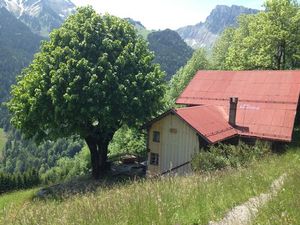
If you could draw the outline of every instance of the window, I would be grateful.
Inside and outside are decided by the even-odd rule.
[[[155,153],[151,153],[150,156],[150,165],[158,165],[159,163],[159,154]]]
[[[153,131],[153,142],[160,142],[160,132],[156,131]]]

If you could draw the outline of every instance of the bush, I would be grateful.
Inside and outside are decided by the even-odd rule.
[[[48,170],[43,174],[41,176],[42,182],[45,184],[51,184],[55,183],[72,179],[73,177],[80,176],[87,174],[91,166],[90,163],[90,153],[86,145],[83,149],[72,158],[64,157],[58,160],[55,166]]]
[[[210,146],[207,150],[201,149],[200,152],[195,155],[192,160],[192,168],[196,171],[211,171],[224,169],[229,167],[236,168],[241,166],[245,166],[252,161],[260,159],[271,151],[270,143],[261,141],[257,141],[255,145],[251,146],[241,142],[237,145],[228,145],[222,144],[214,145]]]
[[[139,130],[132,128],[127,127],[129,126],[123,126],[115,133],[112,141],[109,145],[109,156],[112,157],[125,154],[134,154],[140,156],[145,156],[147,152],[146,151],[146,134],[142,132]]]

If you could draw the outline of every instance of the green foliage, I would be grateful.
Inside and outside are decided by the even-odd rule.
[[[146,134],[141,131],[134,128],[129,128],[126,126],[124,126],[118,130],[114,135],[113,139],[109,146],[109,152],[110,156],[113,156],[123,154],[130,154],[145,155],[146,151]]]
[[[167,74],[166,79],[170,80],[171,78],[176,72],[180,67],[184,66],[191,57],[193,53],[193,49],[186,44],[179,35],[178,33],[169,29],[161,31],[153,32],[148,35],[149,48],[155,53],[155,57],[154,62],[159,63],[161,67]]]
[[[0,160],[2,157],[2,152],[6,143],[7,139],[5,132],[4,133],[3,129],[0,128]]]
[[[210,146],[208,150],[203,149],[193,157],[192,164],[193,169],[197,171],[212,171],[219,170],[231,167],[233,168],[237,168],[241,166],[245,166],[254,160],[260,159],[271,151],[270,143],[260,141],[256,141],[258,142],[253,146],[248,145],[243,143],[239,143],[238,145],[230,145],[222,144],[214,145]]]
[[[81,176],[87,174],[88,171],[90,167],[90,155],[89,151],[87,147],[84,147],[83,149],[72,158],[67,157],[63,157],[61,158],[57,161],[55,166],[48,170],[43,174],[41,175],[41,179],[44,184],[48,184],[60,182],[68,180],[77,176]]]
[[[239,70],[272,69],[294,69],[300,67],[300,9],[297,1],[291,0],[267,0],[265,4],[266,10],[257,14],[241,16],[239,20],[239,25],[237,29],[230,28],[224,32],[222,36],[216,44],[213,51],[213,63],[216,69]]]
[[[90,7],[78,8],[78,13],[69,17],[61,27],[50,34],[50,40],[43,43],[40,52],[36,54],[32,64],[22,72],[18,82],[12,89],[12,98],[8,104],[12,117],[11,121],[28,138],[34,138],[38,141],[51,139],[55,140],[61,137],[67,137],[77,135],[86,140],[91,151],[93,174],[97,178],[100,174],[100,168],[104,170],[107,153],[107,147],[115,132],[124,124],[132,126],[139,125],[152,116],[162,107],[161,103],[164,92],[164,76],[158,65],[152,63],[154,57],[143,38],[136,34],[134,27],[124,20],[107,14],[102,16],[98,14]]]
[[[163,92],[163,76],[158,67],[151,63],[153,57],[147,48],[145,41],[136,34],[134,28],[124,20],[108,15],[100,16],[90,7],[78,8],[78,13],[68,18],[61,28],[53,31],[50,35],[50,41],[44,42],[39,53],[35,57],[33,62],[22,74],[17,85],[13,87],[12,92],[13,97],[9,104],[12,115],[12,123],[29,137],[37,136],[41,139],[57,138],[77,134],[84,138],[91,135],[108,133],[117,129],[120,124],[126,123],[133,124],[154,114],[159,107],[159,99]]]
[[[187,63],[185,66],[180,68],[172,78],[168,85],[165,97],[166,107],[167,108],[173,107],[175,103],[176,98],[178,97],[194,76],[198,70],[200,70],[207,69],[209,66],[209,62],[208,62],[206,53],[204,49],[199,49],[194,52],[194,53],[192,57]]]
[[[55,142],[51,141],[47,141],[43,143],[38,146],[31,140],[25,140],[20,133],[14,130],[10,130],[7,134],[7,141],[2,155],[3,155],[1,162],[1,170],[10,173],[21,173],[31,168],[35,168],[37,170],[41,173],[43,173],[50,168],[55,166],[58,159],[62,157],[69,157],[71,158],[82,149],[83,145],[83,141],[76,137],[68,139],[60,139]]]
[[[234,28],[230,27],[226,29],[225,29],[221,36],[218,39],[215,43],[213,47],[212,55],[211,57],[212,65],[211,65],[213,69],[219,70],[226,69],[226,59],[228,56],[228,50],[229,48],[232,44],[233,37],[235,30]]]
[[[30,188],[36,186],[40,184],[40,178],[38,173],[35,169],[31,169],[23,173],[18,173],[12,174],[4,173],[0,172],[0,194],[11,191],[19,189],[25,189]]]

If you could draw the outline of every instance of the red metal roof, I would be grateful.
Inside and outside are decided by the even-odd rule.
[[[210,143],[215,143],[233,136],[237,135],[237,131],[233,127],[229,125],[227,121],[226,114],[222,107],[210,106],[197,106],[193,107],[174,109],[173,111],[181,118],[193,128],[203,137]]]
[[[239,134],[249,136],[286,141],[291,141],[292,132],[297,108],[300,88],[300,71],[199,71],[176,101],[177,104],[198,105],[210,105],[222,107],[226,113],[228,119],[229,103],[229,97],[239,97],[237,112],[237,129]]]

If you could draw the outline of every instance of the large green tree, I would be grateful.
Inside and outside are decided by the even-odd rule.
[[[224,32],[222,36],[216,44],[214,48],[213,55],[214,64],[217,69],[231,69],[235,70],[256,69],[273,69],[277,70],[284,69],[294,69],[300,67],[300,11],[299,4],[294,0],[267,0],[265,3],[265,10],[257,14],[242,16],[239,20],[239,25],[236,29],[230,28]]]
[[[124,20],[106,14],[102,16],[98,14],[90,7],[79,8],[75,15],[69,17],[61,27],[50,34],[50,40],[43,43],[40,51],[35,57],[31,65],[23,71],[16,86],[12,88],[12,100],[7,104],[12,114],[12,123],[18,128],[29,138],[34,138],[38,141],[74,135],[78,135],[86,141],[91,153],[92,173],[95,178],[99,178],[107,168],[107,149],[115,131],[124,124],[130,125],[136,125],[155,114],[161,106],[160,101],[164,92],[164,76],[159,67],[153,63],[153,55],[148,49],[146,42],[136,34],[134,27]]]

